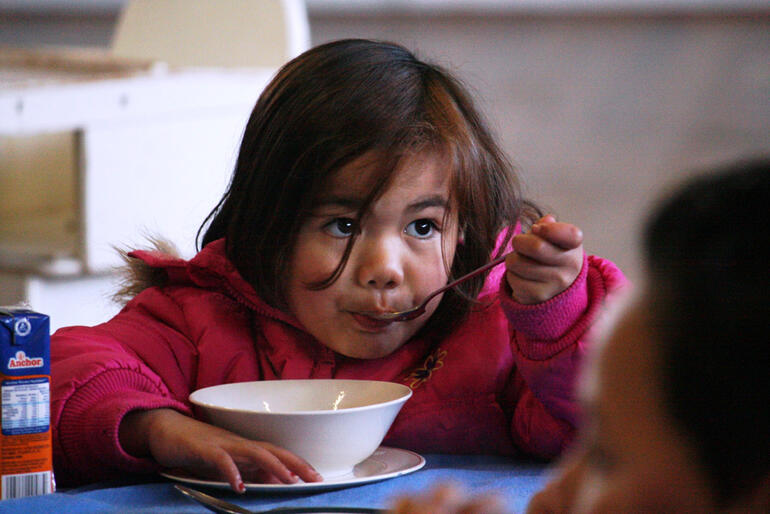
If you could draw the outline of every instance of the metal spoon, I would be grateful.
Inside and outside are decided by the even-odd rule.
[[[210,511],[222,514],[293,514],[316,513],[352,513],[375,514],[384,514],[384,510],[371,508],[351,507],[288,507],[278,508],[262,511],[254,511],[246,509],[237,505],[182,485],[176,484],[173,486],[185,495],[201,504]]]
[[[377,313],[374,317],[379,320],[396,321],[407,321],[412,320],[425,313],[426,307],[429,301],[439,294],[464,282],[503,262],[508,254],[506,254],[493,260],[490,262],[463,276],[432,292],[418,305],[407,310],[398,312]]]

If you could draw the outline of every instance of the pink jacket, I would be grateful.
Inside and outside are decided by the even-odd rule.
[[[474,312],[444,340],[417,337],[389,356],[369,361],[341,357],[313,339],[292,316],[264,304],[224,255],[224,240],[210,244],[189,261],[156,252],[137,251],[130,254],[152,266],[166,270],[171,284],[142,291],[112,320],[94,327],[72,327],[59,330],[51,337],[52,381],[51,421],[53,428],[55,470],[59,481],[71,484],[104,478],[119,472],[153,471],[157,466],[146,459],[135,459],[124,452],[118,441],[118,426],[123,416],[130,410],[169,407],[194,415],[188,396],[193,390],[212,385],[241,381],[312,378],[364,378],[408,384],[414,392],[394,423],[383,443],[422,452],[515,454],[516,449],[546,458],[557,455],[572,437],[577,414],[573,394],[574,375],[585,348],[587,331],[595,319],[607,294],[626,282],[621,272],[609,261],[587,256],[579,276],[569,289],[545,303],[525,306],[511,300],[502,265],[491,272],[481,296],[492,305]]]

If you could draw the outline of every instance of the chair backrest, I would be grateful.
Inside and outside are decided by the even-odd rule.
[[[174,66],[255,67],[277,67],[310,47],[310,33],[305,0],[129,0],[121,12],[112,43],[112,54],[121,57],[159,60]]]

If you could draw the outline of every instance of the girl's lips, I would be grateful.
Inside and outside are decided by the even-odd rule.
[[[351,313],[353,317],[361,327],[368,331],[380,331],[393,322],[392,320],[385,320],[376,318],[365,314],[357,313]]]

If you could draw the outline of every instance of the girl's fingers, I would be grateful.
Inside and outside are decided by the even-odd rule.
[[[270,451],[291,471],[297,474],[304,482],[315,482],[322,481],[323,477],[306,461],[302,458],[291,452],[283,448],[275,446],[271,444],[266,444],[265,447]]]
[[[554,291],[563,291],[571,284],[574,279],[575,274],[568,271],[566,269],[542,265],[535,262],[524,262],[530,260],[525,257],[520,257],[517,265],[507,269],[509,276],[509,283],[513,282],[512,289],[516,292],[520,293],[522,288],[531,289],[540,289],[547,292]],[[518,288],[513,286],[517,281],[520,283]]]
[[[508,265],[516,262],[515,256],[523,256],[528,258],[535,262],[549,266],[563,266],[568,265],[573,261],[570,252],[537,235],[531,234],[519,234],[513,238],[512,245],[515,252],[507,261]]]
[[[235,492],[244,492],[243,476],[247,476],[249,480],[256,478],[266,481],[285,483],[296,483],[299,477],[308,482],[323,480],[307,462],[288,451],[269,443],[250,440],[232,433],[224,429],[207,424],[176,412],[159,410],[155,414],[156,423],[148,442],[152,456],[162,466],[172,468],[179,467],[198,475],[204,475],[226,480]]]
[[[540,220],[532,226],[530,233],[548,241],[554,245],[564,250],[571,250],[581,245],[583,241],[583,233],[577,226],[567,223],[557,222],[549,215]],[[554,221],[546,221],[547,218]]]
[[[554,268],[550,266],[543,266],[540,262],[530,258],[522,254],[517,253],[506,260],[506,271],[509,273],[522,280],[537,282],[547,282]]]
[[[238,452],[237,462],[242,471],[262,482],[296,483],[299,478],[306,482],[317,482],[323,480],[322,476],[313,469],[306,461],[287,450],[265,442],[256,443],[249,441],[246,448],[232,449]],[[269,477],[274,477],[274,481]]]
[[[543,302],[555,296],[568,288],[572,283],[579,273],[582,262],[582,254],[575,255],[581,260],[576,260],[572,263],[558,266],[547,265],[523,255],[515,253],[506,260],[506,280],[511,288],[514,299],[523,304],[530,304]]]
[[[254,445],[249,444],[247,448],[238,450],[237,463],[241,468],[255,472],[261,470],[274,476],[283,483],[290,484],[297,482],[298,476],[288,469],[286,465],[269,449],[264,444]]]
[[[211,458],[206,460],[210,461],[214,466],[222,477],[228,482],[233,490],[238,493],[245,493],[245,487],[238,467],[228,452],[220,448],[216,448],[219,451],[215,451]]]

